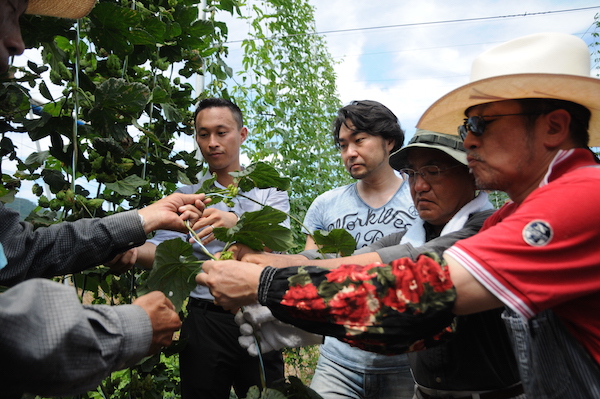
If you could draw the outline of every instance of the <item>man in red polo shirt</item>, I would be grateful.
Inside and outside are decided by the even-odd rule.
[[[597,247],[600,240],[600,212],[596,212],[600,199],[600,171],[597,158],[587,146],[600,144],[600,79],[590,77],[590,56],[586,43],[574,36],[556,33],[542,33],[528,36],[505,43],[481,54],[473,64],[471,82],[445,95],[428,109],[419,122],[418,128],[450,133],[456,125],[468,154],[468,164],[479,188],[504,190],[512,200],[490,218],[477,235],[458,242],[445,252],[443,259],[423,255],[415,261],[405,258],[394,261],[389,265],[345,266],[329,271],[308,266],[279,269],[254,267],[250,264],[212,262],[204,265],[205,274],[197,276],[198,281],[209,286],[217,301],[226,307],[239,306],[256,300],[269,307],[278,319],[301,327],[313,325],[312,332],[338,336],[359,345],[369,344],[372,349],[395,347],[408,350],[434,343],[439,337],[438,331],[456,315],[469,314],[505,306],[504,318],[511,334],[527,398],[600,398],[600,258]],[[360,314],[355,306],[340,306],[350,303],[367,305]]]

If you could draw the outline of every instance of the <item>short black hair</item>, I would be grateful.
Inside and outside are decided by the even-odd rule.
[[[235,104],[229,100],[222,98],[206,98],[199,102],[194,113],[194,123],[195,123],[198,113],[205,109],[219,107],[229,108],[238,126],[238,129],[240,129],[244,126],[242,113],[239,107]]]
[[[571,121],[569,127],[570,134],[576,146],[582,148],[587,148],[589,143],[589,124],[591,116],[590,110],[584,106],[567,100],[544,98],[527,98],[514,100],[520,104],[522,112],[532,114],[529,119],[532,124],[539,115],[549,113],[559,109],[565,109],[571,116]]]
[[[402,147],[404,142],[404,133],[396,116],[392,111],[379,102],[368,100],[353,101],[339,110],[336,118],[333,123],[332,131],[335,144],[339,147],[339,133],[342,125],[347,127],[347,120],[353,123],[355,132],[363,132],[375,136],[380,136],[386,139],[393,139],[394,143],[393,152]]]

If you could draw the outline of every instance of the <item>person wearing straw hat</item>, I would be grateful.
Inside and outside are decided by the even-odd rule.
[[[161,292],[153,292],[138,298],[130,305],[109,306],[99,305],[83,306],[73,287],[40,278],[77,272],[112,259],[116,254],[142,244],[150,232],[160,228],[187,231],[182,220],[188,219],[195,227],[204,207],[204,195],[173,194],[143,209],[125,212],[98,219],[82,219],[75,222],[65,222],[34,230],[30,223],[19,222],[19,214],[0,203],[0,284],[12,287],[0,294],[0,397],[20,398],[24,392],[42,395],[73,395],[93,389],[113,371],[134,365],[144,357],[159,351],[161,347],[170,345],[174,332],[180,328],[181,322],[170,300]],[[24,12],[59,17],[80,18],[94,6],[94,0],[31,0],[0,0],[0,74],[8,71],[9,57],[21,54],[25,50],[18,20]]]
[[[29,0],[25,13],[28,14],[73,19],[78,19],[87,15],[91,10],[95,4],[96,0]]]
[[[598,159],[588,146],[600,145],[600,79],[590,77],[590,57],[587,45],[575,36],[558,33],[540,33],[513,40],[481,54],[473,63],[470,83],[451,92],[432,105],[424,114],[417,125],[423,128],[438,128],[447,123],[456,125],[468,154],[469,165],[479,188],[504,190],[512,200],[488,220],[481,233],[450,248],[445,255],[457,292],[456,312],[462,313],[503,305],[505,322],[512,334],[522,379],[529,397],[598,397],[600,392],[600,273],[598,251],[600,213],[594,212],[600,200]]]
[[[513,40],[482,53],[473,63],[471,82],[447,94],[431,106],[420,119],[418,128],[458,134],[464,141],[469,166],[479,188],[504,190],[511,200],[487,220],[481,231],[472,237],[459,241],[444,253],[443,259],[424,255],[412,262],[404,258],[385,266],[343,267],[330,271],[307,267],[278,269],[243,266],[233,263],[207,263],[197,281],[210,287],[217,301],[227,308],[258,300],[268,306],[278,319],[303,327],[308,318],[322,322],[313,331],[339,336],[356,343],[363,341],[388,343],[394,338],[411,350],[422,337],[435,337],[435,331],[452,320],[451,316],[475,313],[495,308],[505,308],[504,317],[512,339],[525,392],[529,398],[600,398],[600,262],[597,247],[600,240],[600,212],[594,212],[600,202],[600,170],[597,158],[588,146],[600,144],[600,80],[590,76],[590,57],[586,43],[574,36],[560,33],[540,33]],[[338,307],[322,295],[333,296],[350,286],[368,293],[372,311],[368,314],[347,319],[352,307]],[[376,305],[397,302],[396,309],[383,311]],[[395,326],[395,337],[387,336],[381,325]],[[418,277],[426,270],[427,279],[408,279],[407,271]],[[304,276],[303,281],[293,277],[299,272]],[[453,124],[458,127],[458,133],[448,127]]]
[[[418,129],[408,145],[392,153],[389,159],[390,166],[407,176],[411,194],[422,220],[416,221],[408,230],[389,235],[357,251],[351,257],[311,261],[311,265],[332,268],[340,264],[367,264],[375,262],[390,262],[401,257],[415,257],[425,251],[443,252],[458,240],[475,234],[493,211],[486,192],[477,193],[473,176],[467,168],[467,157],[461,139],[457,136]],[[482,398],[524,398],[516,360],[512,352],[509,337],[500,317],[501,309],[492,309],[488,311],[457,317],[457,331],[448,342],[427,350],[408,354],[416,386],[411,388],[416,399],[462,397],[478,394]],[[255,355],[257,351],[251,332],[257,332],[260,338],[261,349],[314,344],[316,336],[274,319],[268,322],[246,318],[239,328],[245,335],[239,342]],[[255,263],[268,264],[268,260],[280,259],[286,255],[272,256],[246,255],[242,260]],[[306,256],[314,255],[305,251],[303,264],[308,264]]]

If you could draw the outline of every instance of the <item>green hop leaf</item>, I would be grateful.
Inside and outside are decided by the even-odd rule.
[[[258,162],[247,167],[245,170],[237,172],[230,172],[231,175],[238,180],[238,186],[242,191],[247,192],[255,188],[269,188],[273,187],[281,191],[285,191],[289,189],[290,185],[290,178],[280,176],[277,170],[273,167],[263,162]]]
[[[171,301],[175,307],[177,312],[182,308],[184,300],[188,297],[191,291],[196,287],[195,276],[201,269],[202,261],[199,261],[193,254],[192,245],[179,238],[167,240],[158,245],[156,249],[155,258],[152,270],[140,292],[147,292],[158,290],[164,293]]]
[[[107,188],[125,196],[129,196],[133,195],[137,193],[139,188],[144,186],[148,184],[147,180],[143,179],[136,175],[129,175],[124,179],[116,181],[113,183],[105,183]]]
[[[252,212],[247,212],[242,215],[236,225],[231,228],[218,227],[214,229],[214,234],[216,238],[224,242],[237,242],[246,245],[254,250],[262,250],[266,247],[276,251],[284,251],[290,248],[294,245],[291,230],[279,224],[287,219],[287,214],[269,206],[266,206],[260,210]]]
[[[316,230],[313,235],[315,243],[321,247],[321,251],[325,253],[338,253],[345,257],[352,254],[356,247],[356,242],[353,236],[349,232],[344,229],[334,229],[328,232]]]

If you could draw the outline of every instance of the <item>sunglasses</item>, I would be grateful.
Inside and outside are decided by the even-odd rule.
[[[544,114],[541,112],[534,113],[519,113],[509,114],[487,115],[475,116],[469,117],[464,119],[464,123],[458,127],[458,132],[460,137],[464,141],[466,137],[469,132],[478,137],[484,134],[487,121],[483,118],[490,117],[517,116],[530,115],[539,115]]]

